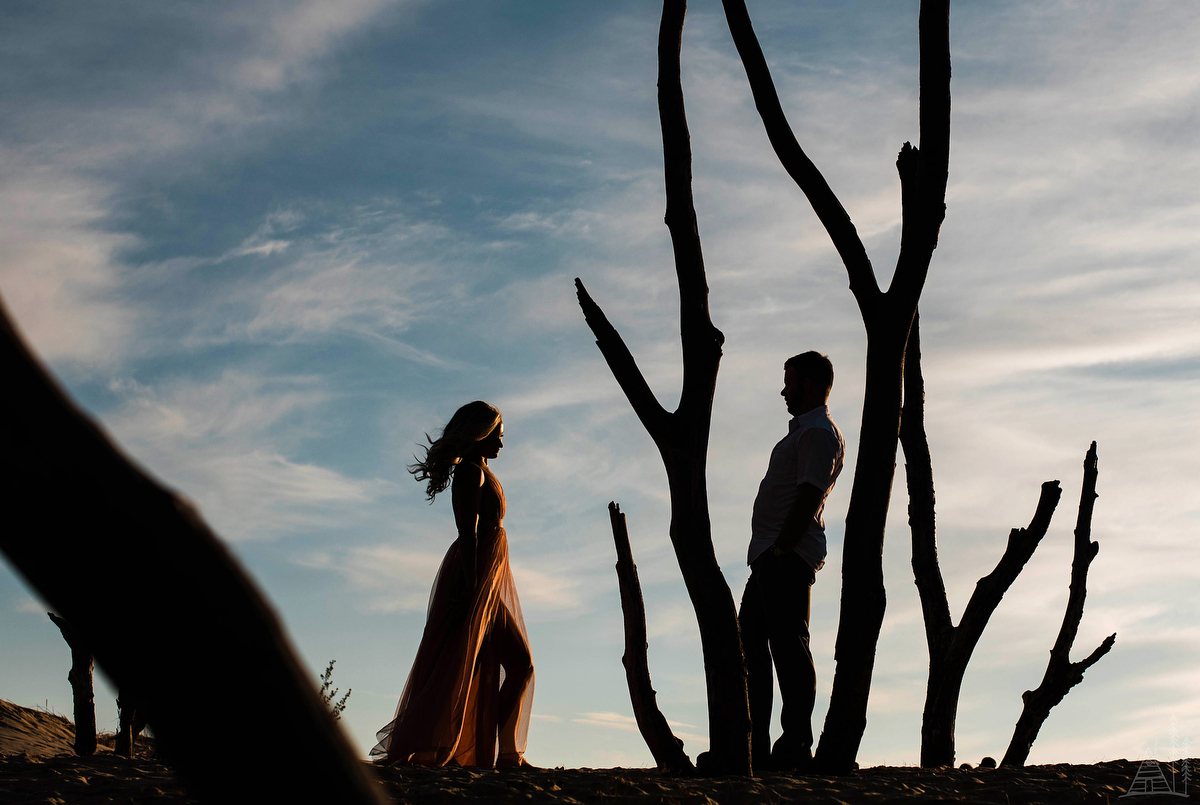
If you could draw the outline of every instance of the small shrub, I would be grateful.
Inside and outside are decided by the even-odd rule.
[[[319,693],[322,701],[329,709],[335,721],[340,720],[341,714],[345,709],[347,701],[352,692],[352,688],[347,690],[343,696],[335,701],[339,690],[332,687],[332,671],[336,660],[331,660],[320,678],[322,684]]]

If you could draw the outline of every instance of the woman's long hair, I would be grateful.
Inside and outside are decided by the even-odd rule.
[[[463,406],[457,410],[436,440],[426,434],[429,446],[422,446],[425,452],[424,459],[414,456],[417,462],[407,467],[417,481],[428,481],[426,492],[430,502],[450,485],[453,470],[463,457],[471,451],[476,443],[487,437],[501,423],[501,415],[498,409],[478,399]]]

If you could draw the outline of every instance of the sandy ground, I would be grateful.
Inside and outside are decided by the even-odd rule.
[[[1147,805],[1187,802],[1182,796],[1165,794],[1122,797],[1141,767],[1140,761],[1118,760],[1099,764],[1034,766],[1021,769],[920,769],[913,767],[874,767],[844,778],[800,777],[770,773],[756,778],[671,778],[647,769],[524,769],[516,770],[396,768],[368,768],[395,802],[416,805],[451,802],[500,803],[542,803],[558,805],[740,805],[802,802],[883,805],[904,802],[957,802],[1066,805],[1100,803]],[[130,803],[199,802],[187,795],[168,767],[145,751],[134,760],[116,756],[105,746],[92,758],[80,759],[72,755],[73,725],[62,717],[0,701],[0,803]],[[1184,788],[1170,765],[1161,765],[1165,778],[1182,794]],[[269,761],[262,763],[262,774],[271,774]]]

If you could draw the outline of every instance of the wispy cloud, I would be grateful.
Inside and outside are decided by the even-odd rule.
[[[36,599],[29,597],[25,597],[20,599],[15,607],[15,611],[26,614],[42,615],[48,611],[48,607]]]
[[[323,551],[298,557],[296,562],[308,567],[331,569],[344,576],[352,588],[367,595],[366,607],[369,611],[386,613],[407,611],[418,612],[425,611],[438,569],[443,559],[442,555],[426,551],[416,551],[385,545],[356,547],[337,557]]]
[[[275,378],[270,380],[229,370],[213,381],[199,382],[184,380],[149,388],[131,379],[114,379],[109,389],[121,401],[105,421],[119,441],[154,472],[195,499],[220,534],[232,539],[278,535],[333,522],[336,510],[368,502],[388,490],[386,481],[354,479],[320,465],[283,456],[273,436],[284,423],[301,423],[329,404],[329,395],[311,377]]]

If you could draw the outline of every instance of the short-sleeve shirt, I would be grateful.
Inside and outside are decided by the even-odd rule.
[[[823,516],[824,503],[843,467],[845,452],[845,440],[830,416],[828,406],[821,406],[793,418],[789,423],[789,432],[773,449],[766,474],[761,483],[754,505],[751,523],[751,537],[747,560],[750,564],[774,544],[796,499],[799,485],[807,483],[823,491],[820,505],[794,550],[816,570],[822,567],[827,552]]]

